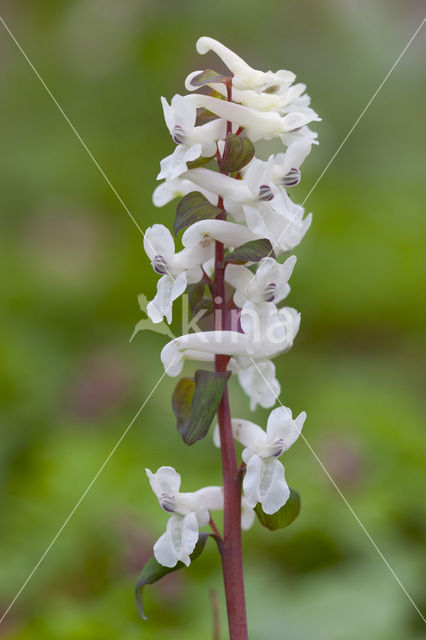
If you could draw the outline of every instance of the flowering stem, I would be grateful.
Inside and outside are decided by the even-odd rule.
[[[222,549],[222,561],[230,640],[248,640],[244,589],[242,556],[241,529],[241,480],[237,466],[232,431],[228,392],[226,387],[218,411],[218,416],[221,444],[222,465],[224,492],[224,537]],[[220,372],[222,368],[220,360],[216,365],[216,370]],[[218,361],[221,356],[217,356]]]
[[[222,561],[230,640],[248,640],[245,601],[242,558],[241,522],[241,489],[242,477],[238,469],[233,438],[228,391],[226,386],[218,410],[218,417],[221,445],[222,468],[224,492],[224,533],[222,549]],[[224,271],[225,273],[224,254],[224,245],[216,241],[215,252],[215,278],[214,282],[215,326],[215,330],[225,330],[226,307]],[[215,371],[220,372],[225,371],[230,358],[225,355],[215,355]],[[220,197],[218,206],[222,208],[223,204]],[[223,218],[227,215],[223,212]]]

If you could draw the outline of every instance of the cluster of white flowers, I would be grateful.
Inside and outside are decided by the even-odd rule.
[[[213,50],[230,71],[232,97],[230,101],[227,85],[213,74],[196,70],[187,77],[184,85],[191,94],[174,96],[170,104],[162,97],[165,121],[177,148],[162,161],[158,179],[165,180],[154,190],[153,201],[156,206],[163,206],[175,198],[199,191],[211,204],[226,210],[227,219],[202,219],[189,226],[182,235],[183,250],[176,252],[172,234],[164,225],[156,224],[146,230],[144,245],[155,271],[160,275],[156,295],[146,309],[153,323],[171,322],[173,302],[187,290],[187,286],[202,281],[214,268],[215,240],[231,251],[246,243],[267,239],[274,251],[256,263],[226,265],[225,280],[234,291],[230,312],[236,320],[228,323],[229,329],[189,333],[172,340],[162,349],[161,358],[168,376],[178,376],[185,360],[212,361],[219,354],[230,356],[228,369],[237,374],[241,386],[250,398],[250,407],[272,408],[280,391],[272,358],[290,349],[299,328],[300,314],[291,307],[276,306],[289,294],[289,282],[296,260],[294,255],[282,262],[275,259],[292,250],[300,243],[311,223],[311,214],[304,216],[304,209],[290,200],[287,189],[300,182],[300,168],[317,137],[307,124],[320,119],[309,105],[310,100],[302,83],[294,84],[295,75],[288,71],[257,71],[229,49],[212,38],[202,37],[197,42],[197,50],[201,55]],[[267,430],[245,420],[233,420],[233,437],[244,445],[243,460],[246,465],[243,505],[244,525],[250,524],[248,513],[259,501],[265,513],[273,514],[284,505],[289,495],[282,464],[276,459],[297,439],[305,418],[304,412],[293,420],[289,409],[281,407],[270,414]],[[179,494],[180,477],[171,467],[163,467],[154,475],[147,471],[152,487],[164,509],[172,513],[166,532],[154,546],[156,559],[166,566],[174,566],[178,560],[187,563],[197,540],[199,526],[207,524],[210,510],[223,508],[222,488],[209,487],[191,494]],[[225,140],[230,132],[252,142],[280,138],[285,150],[264,160],[255,156],[240,170],[226,173],[208,168],[194,161],[216,157],[219,167],[224,158]],[[193,92],[200,86],[199,77],[204,73],[207,80],[202,82],[212,90],[210,95]]]

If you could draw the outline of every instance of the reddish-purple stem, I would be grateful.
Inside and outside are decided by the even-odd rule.
[[[222,468],[224,492],[224,532],[222,548],[222,561],[230,640],[248,640],[244,587],[242,555],[241,524],[241,489],[242,477],[237,464],[232,428],[228,391],[226,386],[218,410],[218,417],[221,445]],[[224,246],[221,242],[216,242],[215,251],[214,299],[215,315],[215,330],[225,330],[225,324],[226,312]],[[230,357],[226,355],[215,355],[215,371],[222,372],[226,370]],[[223,209],[223,201],[220,197],[217,206],[223,210],[218,219],[226,219],[226,213]],[[232,101],[232,82],[227,82],[227,100]],[[227,136],[232,132],[232,123],[227,121]]]

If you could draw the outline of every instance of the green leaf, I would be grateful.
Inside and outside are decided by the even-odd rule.
[[[153,584],[166,575],[185,567],[184,563],[178,562],[175,567],[170,568],[159,564],[155,558],[156,557],[151,557],[141,571],[138,577],[135,588],[135,594],[136,606],[139,614],[142,619],[147,620],[143,607],[142,592],[146,584]],[[197,543],[191,555],[191,561],[193,561],[200,556],[205,546],[208,537],[216,537],[210,533],[200,533]]]
[[[182,435],[186,426],[190,422],[191,414],[192,402],[195,389],[195,382],[193,378],[183,377],[177,384],[172,396],[172,408],[177,420],[177,430]]]
[[[193,169],[204,166],[205,165],[212,160],[215,156],[206,157],[200,156],[200,157],[194,160],[186,162],[188,169]]]
[[[136,324],[132,335],[128,342],[131,342],[135,336],[139,331],[143,331],[148,330],[161,334],[168,336],[171,340],[175,338],[175,336],[172,332],[168,326],[164,321],[160,323],[153,323],[151,319],[147,318],[141,320]]]
[[[300,496],[298,492],[290,488],[290,496],[284,506],[275,513],[273,514],[265,514],[259,502],[255,508],[256,515],[262,525],[272,531],[289,526],[296,518],[300,512],[301,504]]]
[[[168,326],[164,321],[160,323],[154,323],[148,318],[140,320],[135,327],[132,335],[129,341],[130,343],[139,331],[150,330],[161,334],[166,335],[171,339],[176,338]],[[147,311],[148,301],[147,297],[143,294],[139,294],[138,299],[139,305],[142,311],[147,315]]]
[[[186,292],[188,296],[188,302],[193,315],[195,315],[195,309],[202,299],[203,299],[205,287],[205,283],[202,279],[200,282],[191,284],[187,286]]]
[[[271,243],[267,238],[250,241],[237,248],[225,257],[225,262],[235,263],[248,262],[258,262],[265,257],[271,257],[275,259],[275,254]]]
[[[201,280],[200,282],[188,285],[186,291],[188,298],[189,305],[193,316],[194,316],[201,310],[205,309],[209,313],[214,312],[214,304],[212,299],[204,296],[204,293],[206,285],[205,281]]]
[[[190,81],[191,86],[198,88],[202,86],[207,85],[214,83],[225,83],[233,79],[231,76],[224,75],[211,69],[206,69],[196,76]]]
[[[201,220],[217,218],[216,217],[223,211],[211,204],[204,195],[196,191],[192,191],[182,198],[177,207],[176,216],[173,226],[173,230],[176,236],[181,229]]]
[[[223,161],[221,164],[221,170],[228,173],[232,173],[238,171],[248,164],[254,156],[255,150],[253,143],[247,138],[233,134],[229,134],[226,139],[223,157]]]
[[[226,382],[231,374],[229,371],[221,373],[201,370],[197,370],[193,378],[184,378],[179,381],[173,393],[172,400],[172,407],[177,419],[177,428],[185,444],[191,445],[206,436],[220,403],[225,388]]]

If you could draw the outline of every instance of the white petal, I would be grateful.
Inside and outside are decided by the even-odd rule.
[[[202,220],[191,225],[182,235],[182,243],[184,247],[192,246],[201,242],[209,243],[209,239],[213,239],[222,242],[228,246],[236,247],[249,241],[258,239],[262,237],[255,234],[244,226],[226,221],[220,220]]]
[[[187,162],[197,159],[201,155],[202,149],[201,144],[197,143],[191,146],[179,145],[178,144],[173,153],[162,160],[161,159],[160,166],[161,170],[157,177],[158,180],[163,179],[174,179],[178,177],[188,170]]]
[[[213,511],[222,510],[224,506],[224,498],[223,487],[217,486],[208,486],[210,487],[205,487],[193,493],[196,501],[197,511],[202,511],[200,510],[206,509],[209,511]]]
[[[204,188],[209,190],[217,195],[225,198],[229,198],[237,202],[251,201],[255,198],[257,194],[253,193],[248,182],[236,179],[216,171],[201,167],[189,170],[184,174],[186,178]]]
[[[217,54],[233,74],[244,74],[252,71],[251,67],[239,56],[227,47],[218,41],[212,38],[203,36],[199,38],[196,44],[196,48],[197,52],[203,55],[212,49]]]
[[[267,514],[272,514],[279,510],[284,505],[288,499],[290,494],[289,488],[285,480],[285,474],[283,465],[278,460],[274,459],[269,461],[263,461],[262,477],[260,485],[260,500],[263,511]]]
[[[220,435],[219,426],[217,423],[213,431],[213,442],[215,446],[219,448],[221,446]]]
[[[262,461],[258,455],[254,455],[248,460],[245,475],[243,481],[243,487],[245,499],[248,506],[254,508],[256,504],[260,501],[260,488],[262,469]]]
[[[155,224],[146,229],[144,236],[144,249],[151,261],[158,255],[162,256],[166,262],[170,262],[174,256],[175,246],[173,238],[168,228],[161,224]]]
[[[158,562],[164,566],[173,567],[179,561],[183,562],[188,567],[190,563],[190,555],[194,549],[198,539],[198,524],[197,519],[194,513],[190,513],[183,518],[176,515],[171,516],[168,521],[166,532],[154,545],[154,555]]]
[[[172,179],[167,179],[154,190],[153,197],[153,204],[158,207],[162,207],[175,198],[181,197],[192,191],[197,190],[197,186],[188,180],[184,180],[179,177]]]
[[[169,567],[173,567],[177,564],[178,560],[178,554],[172,542],[170,531],[166,529],[166,532],[158,539],[154,545],[154,555],[157,561],[163,566]]]
[[[172,133],[175,125],[176,124],[174,115],[174,111],[167,101],[164,97],[161,97],[161,102],[163,110],[164,118],[167,126],[170,132]]]
[[[292,446],[299,436],[306,418],[306,412],[301,412],[293,421],[290,409],[284,407],[280,407],[271,412],[268,420],[267,427],[268,439],[280,439],[284,440],[284,452]]]
[[[234,73],[233,86],[243,89],[249,88],[253,88],[261,91],[277,84],[292,82],[295,77],[293,73],[283,70],[274,73],[270,71],[264,72],[256,70],[251,67],[240,57],[223,44],[212,38],[206,37],[201,37],[197,42],[196,46],[197,50],[200,54],[204,54],[211,50],[215,52],[222,60],[227,67]]]
[[[183,562],[189,567],[190,561],[189,556],[193,551],[198,540],[198,522],[195,513],[191,513],[186,516],[183,519],[181,530],[181,546],[179,554],[179,560]]]
[[[238,371],[238,378],[241,386],[250,399],[250,409],[254,411],[258,403],[262,408],[269,408],[274,405],[281,391],[280,385],[275,376],[275,366],[270,360],[262,362],[258,362],[245,370]]]
[[[154,475],[149,469],[145,469],[147,475],[151,486],[158,499],[162,494],[175,495],[179,493],[181,482],[181,478],[178,472],[173,468],[168,466],[164,466],[159,468]]]
[[[172,110],[173,108],[175,124],[181,125],[185,133],[189,130],[194,127],[196,119],[196,109],[182,96],[177,94],[172,98],[171,105]]]
[[[245,419],[232,419],[232,425],[233,437],[244,446],[251,449],[255,449],[265,441],[266,437],[266,432],[258,425]]]
[[[288,126],[299,121],[306,125],[306,119],[298,114],[292,114],[283,118],[274,112],[265,112],[257,111],[248,107],[213,97],[200,94],[190,94],[185,98],[197,107],[203,107],[207,109],[225,120],[230,121],[240,126],[258,131],[262,136],[271,137],[280,135],[280,133],[289,131],[292,127]]]
[[[247,505],[245,498],[243,496],[242,500],[241,519],[241,523],[242,529],[247,530],[251,527],[254,521],[255,517],[255,513],[253,509]]]
[[[172,307],[173,301],[179,297],[186,290],[187,284],[187,277],[184,272],[174,279],[171,275],[164,275],[158,280],[157,287],[157,293],[153,300],[147,304],[147,313],[153,323],[160,323],[165,316],[170,325],[172,318]]]

